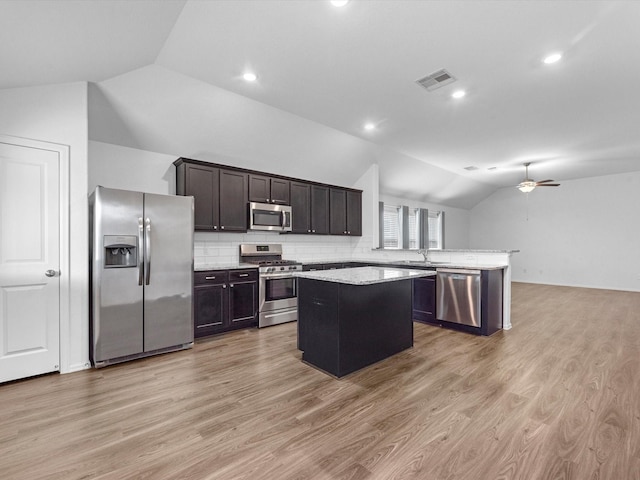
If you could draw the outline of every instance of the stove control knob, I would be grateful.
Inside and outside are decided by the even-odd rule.
[[[283,270],[285,270],[285,267],[280,267],[281,272]]]

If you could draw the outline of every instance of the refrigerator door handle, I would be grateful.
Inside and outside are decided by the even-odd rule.
[[[151,223],[149,218],[146,218],[145,223],[146,227],[145,228],[145,265],[145,285],[150,285],[151,257]]]
[[[138,256],[137,254],[138,262],[138,285],[141,286],[143,285],[143,276],[144,268],[142,251],[144,238],[143,218],[139,217],[138,220]]]

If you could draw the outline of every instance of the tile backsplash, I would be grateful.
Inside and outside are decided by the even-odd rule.
[[[194,262],[196,267],[200,265],[232,264],[239,261],[239,245],[243,243],[281,243],[283,248],[283,258],[296,261],[345,260],[356,258],[365,258],[371,255],[372,241],[371,237],[355,237],[282,234],[257,232],[237,233],[218,233],[196,232],[194,239]]]

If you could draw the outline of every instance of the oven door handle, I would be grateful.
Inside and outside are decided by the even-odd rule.
[[[260,279],[270,280],[273,279],[281,279],[294,278],[298,278],[294,275],[290,275],[292,274],[284,273],[286,274],[264,274],[260,275]]]

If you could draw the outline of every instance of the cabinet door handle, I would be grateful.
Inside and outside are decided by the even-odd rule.
[[[227,285],[225,283],[224,285],[223,283],[222,288],[226,289]]]
[[[205,280],[213,280],[217,278],[214,276],[207,276],[206,275]]]
[[[223,229],[226,227],[222,226],[219,228]]]
[[[307,230],[308,233],[311,233],[311,230]]]
[[[229,285],[231,289],[232,288],[234,287],[234,284],[231,284]]]
[[[218,230],[216,229],[219,227],[215,226],[213,228],[214,230]]]
[[[247,277],[250,275],[247,273],[243,274],[240,274],[237,276],[242,277]]]

